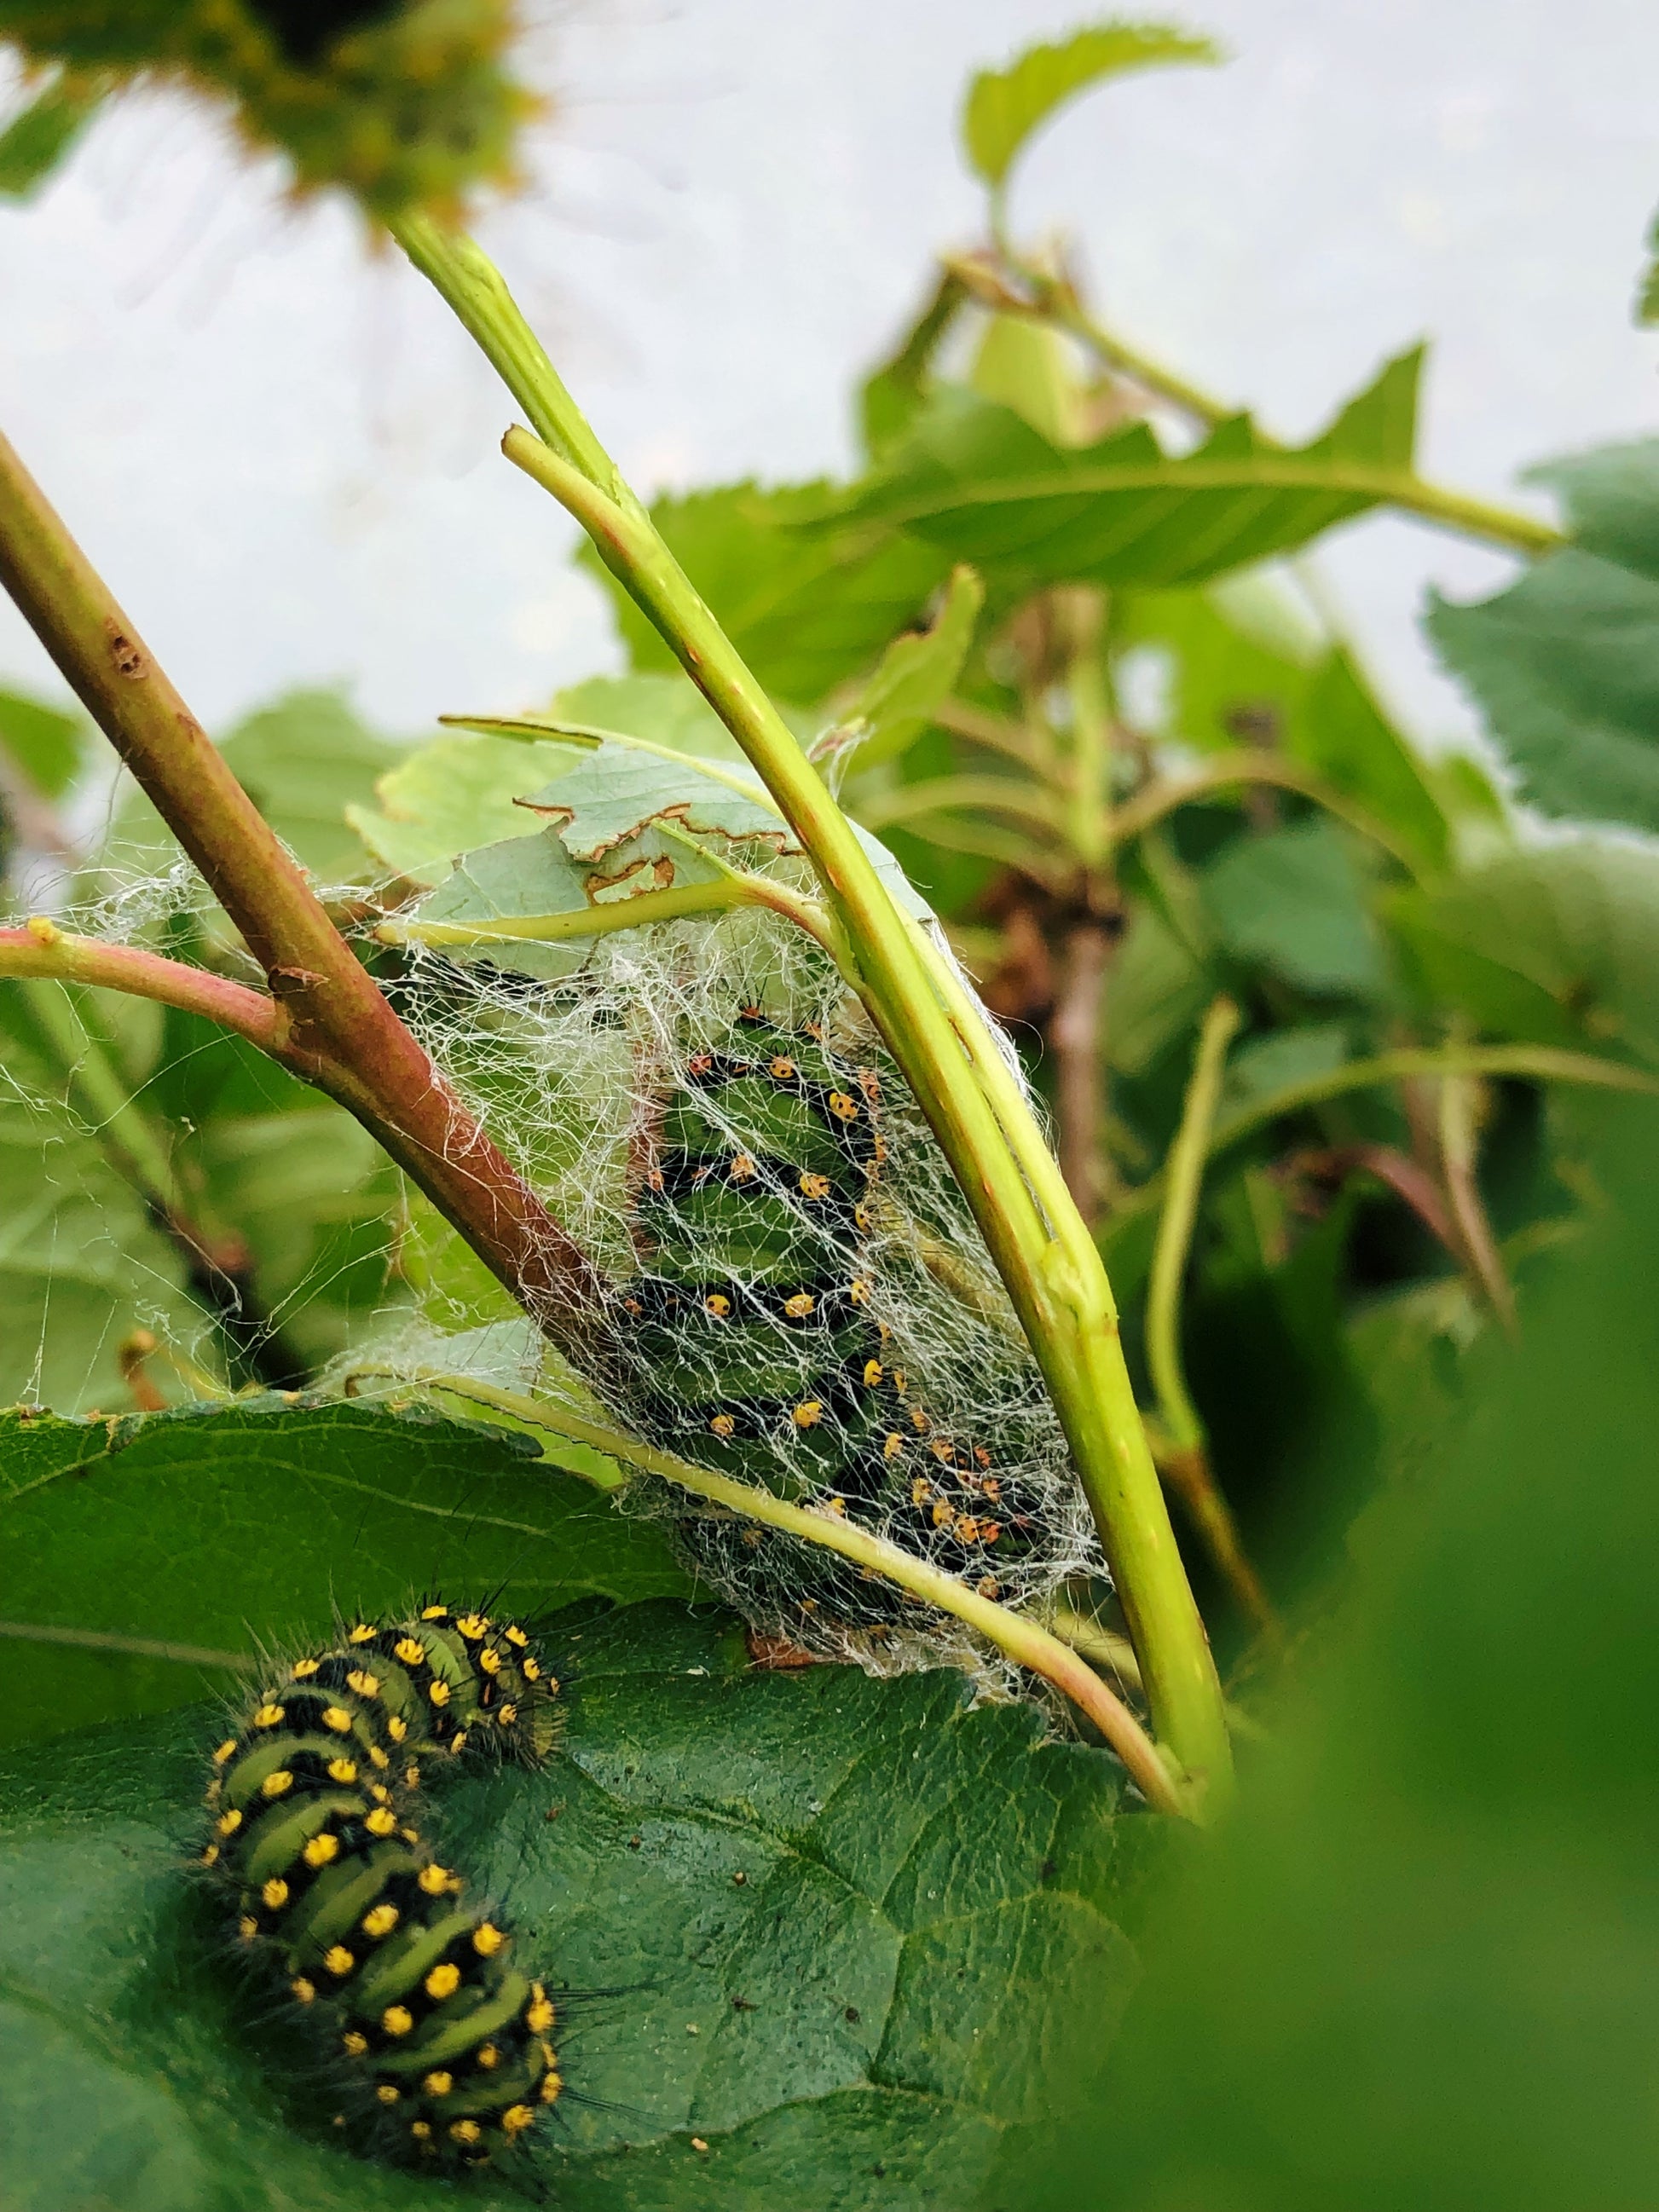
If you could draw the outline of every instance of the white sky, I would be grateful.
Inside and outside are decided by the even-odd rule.
[[[617,662],[598,590],[568,569],[568,526],[494,450],[510,404],[418,279],[388,257],[372,263],[339,211],[284,212],[271,173],[237,167],[218,129],[176,102],[148,101],[103,119],[66,173],[28,210],[0,211],[0,418],[200,714],[216,727],[293,682],[349,678],[372,719],[413,734],[437,711],[518,707]],[[1656,428],[1659,342],[1628,319],[1645,224],[1659,193],[1659,11],[1631,0],[1212,0],[1178,11],[1231,47],[1231,66],[1131,78],[1073,109],[1034,149],[1015,198],[1018,228],[1066,222],[1080,240],[1103,305],[1128,335],[1287,435],[1309,431],[1390,351],[1431,335],[1425,467],[1467,489],[1505,495],[1528,460]],[[787,480],[850,465],[849,387],[921,295],[931,246],[974,234],[978,200],[955,151],[955,110],[967,71],[1085,17],[1054,0],[583,0],[539,33],[537,71],[561,103],[542,137],[538,187],[482,229],[602,434],[642,489],[755,475]],[[1505,573],[1501,561],[1413,526],[1386,520],[1351,526],[1326,563],[1385,684],[1425,734],[1457,725],[1457,703],[1430,672],[1413,624],[1427,580],[1471,592]],[[22,623],[0,602],[0,680],[57,688]]]

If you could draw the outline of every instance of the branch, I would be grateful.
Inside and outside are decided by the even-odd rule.
[[[580,1341],[599,1287],[586,1260],[465,1109],[334,927],[300,871],[148,650],[6,441],[0,437],[0,580],[211,888],[266,974],[273,997],[270,1050],[355,1114],[431,1199],[495,1275],[562,1345]]]
[[[47,917],[36,916],[22,928],[0,928],[0,975],[48,979],[108,988],[198,1014],[235,1032],[274,1059],[287,1059],[278,1038],[277,1009],[273,998],[208,972],[134,946],[106,944],[64,933]]]
[[[951,810],[999,812],[1025,821],[1052,839],[1063,833],[1066,808],[1060,796],[1012,777],[962,774],[931,779],[876,794],[858,802],[858,816],[867,828],[877,831],[935,812]]]

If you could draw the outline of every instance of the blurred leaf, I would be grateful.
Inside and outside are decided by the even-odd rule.
[[[1099,2115],[1031,2186],[1034,2204],[1213,2212],[1462,2212],[1478,2204],[1533,2212],[1644,2203],[1659,2158],[1659,2110],[1647,2092],[1659,2055],[1650,1993],[1659,1963],[1659,1915],[1651,1844],[1659,1810],[1659,1648],[1651,1634],[1651,1564],[1659,1548],[1659,1493],[1633,1443],[1659,1426],[1659,1374],[1650,1345],[1659,1281],[1650,1110],[1632,1109],[1612,1204],[1589,1253],[1561,1266],[1528,1316],[1519,1354],[1483,1358],[1480,1411],[1442,1441],[1418,1480],[1381,1500],[1355,1535],[1355,1589],[1330,1651],[1308,1653],[1278,1710],[1243,1806],[1213,1854],[1161,1897],[1148,1948],[1158,1964],[1132,2013]]]
[[[306,1407],[270,1398],[106,1423],[0,1416],[0,1620],[72,1632],[66,1644],[3,1638],[9,1692],[0,1729],[13,1742],[191,1701],[203,1694],[203,1659],[74,1646],[74,1634],[246,1655],[252,1635],[285,1637],[325,1631],[337,1607],[393,1607],[434,1585],[482,1592],[506,1587],[516,1608],[535,1613],[596,1594],[623,1601],[690,1589],[659,1527],[622,1516],[599,1493],[539,1458],[536,1444],[501,1429],[349,1403]]]
[[[836,1666],[793,1675],[747,1672],[726,1622],[659,1603],[551,1631],[558,1671],[574,1681],[566,1736],[548,1769],[452,1784],[441,1808],[449,1849],[532,1937],[555,1983],[598,1988],[560,2041],[571,2100],[524,2180],[580,2212],[799,2204],[882,2212],[899,2203],[1018,2206],[1029,2147],[1091,2106],[1139,1965],[1121,1923],[1162,1824],[1120,1810],[1115,1767],[1103,1753],[1048,1741],[1030,1707],[972,1705],[968,1684],[948,1672],[878,1681]],[[222,2206],[392,2211],[452,2201],[453,2185],[346,2156],[326,2127],[289,2114],[236,1982],[187,1903],[178,1839],[191,1820],[212,1716],[192,1712],[14,1755],[3,1784],[1,1966],[19,2035],[0,2076],[10,2141],[7,2202],[31,2212],[103,2201],[197,2212]],[[481,2208],[524,2202],[507,2174],[468,2186]]]
[[[1168,662],[1167,711],[1158,723],[1158,735],[1208,752],[1246,743],[1278,743],[1299,714],[1322,645],[1317,634],[1292,628],[1281,597],[1260,578],[1244,576],[1203,589],[1127,593],[1114,610],[1113,643],[1120,656],[1131,656],[1150,647]]]
[[[930,372],[940,343],[968,295],[959,277],[943,269],[924,306],[893,353],[865,381],[860,391],[860,419],[866,454],[872,460],[903,433],[923,401]]]
[[[1358,803],[1424,864],[1443,866],[1449,855],[1450,831],[1431,771],[1384,715],[1359,670],[1345,653],[1336,650],[1314,672],[1290,731],[1287,750],[1338,792]]]
[[[896,633],[916,624],[951,563],[923,546],[831,523],[806,527],[807,516],[823,505],[825,486],[768,493],[747,483],[656,501],[651,518],[759,681],[779,698],[808,705],[866,670]],[[586,545],[578,558],[609,589],[623,641],[636,669],[666,672],[678,667],[665,642]]]
[[[974,629],[985,599],[982,586],[973,569],[962,566],[953,571],[945,596],[927,629],[903,634],[890,644],[844,720],[868,726],[854,755],[856,769],[866,769],[904,751],[928,724],[936,710],[954,689],[973,641]]]
[[[1501,855],[1428,890],[1400,892],[1389,903],[1389,919],[1409,951],[1429,1003],[1455,1006],[1492,1033],[1601,1052],[1616,1046],[1650,1063],[1659,1060],[1659,855],[1640,848],[1586,838]]]
[[[1004,70],[980,71],[970,82],[962,118],[963,143],[970,166],[987,185],[999,188],[1029,137],[1066,101],[1104,79],[1146,67],[1177,63],[1217,63],[1223,56],[1213,41],[1168,25],[1115,21],[1081,29],[1062,43],[1036,45],[1026,49]]]
[[[972,389],[987,400],[1012,410],[1054,447],[1062,448],[1083,442],[1083,392],[1064,338],[1050,326],[1029,317],[994,313],[987,323],[975,360],[969,380]]]
[[[1297,1088],[1334,1071],[1351,1055],[1348,1029],[1339,1024],[1319,1024],[1280,1029],[1251,1037],[1234,1049],[1228,1058],[1223,1097],[1224,1108],[1248,1103]]]
[[[1461,607],[1436,597],[1426,625],[1445,663],[1471,691],[1520,776],[1522,796],[1548,814],[1615,821],[1659,830],[1659,440],[1611,447],[1530,472],[1562,495],[1577,542],[1525,571],[1515,584],[1485,601]]]
[[[1131,1077],[1143,1074],[1165,1047],[1197,1021],[1212,993],[1213,984],[1207,972],[1150,905],[1135,905],[1111,970],[1106,1055],[1116,1073]]]
[[[36,790],[48,799],[59,799],[74,781],[82,764],[87,726],[83,719],[10,691],[0,690],[0,745],[15,760]]]
[[[65,70],[41,90],[0,134],[0,199],[27,200],[60,168],[106,96],[110,81],[101,74],[82,75]]]
[[[1033,588],[1068,580],[1158,588],[1195,583],[1294,548],[1387,497],[1376,477],[1410,475],[1420,348],[1389,362],[1373,384],[1344,407],[1328,429],[1304,449],[1288,449],[1263,441],[1246,416],[1223,422],[1194,453],[1166,456],[1147,424],[1133,425],[1090,447],[1056,449],[1014,413],[956,387],[940,390],[867,488],[854,493],[845,511],[888,521],[950,556],[980,567],[988,583]]]
[[[1316,821],[1259,836],[1238,837],[1204,874],[1204,895],[1224,946],[1237,959],[1263,965],[1296,988],[1322,996],[1372,996],[1382,988],[1385,975],[1381,945],[1366,904],[1365,888],[1347,834],[1326,821]]]
[[[1635,319],[1639,324],[1652,324],[1659,321],[1659,214],[1650,224],[1648,240],[1650,257],[1642,275],[1635,306]]]

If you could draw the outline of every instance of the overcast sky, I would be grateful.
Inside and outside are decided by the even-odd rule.
[[[103,118],[65,173],[27,210],[0,211],[0,418],[203,717],[216,728],[294,682],[347,680],[377,723],[414,734],[440,710],[512,708],[617,661],[598,590],[568,568],[568,529],[550,501],[495,454],[509,404],[420,281],[387,255],[373,260],[339,210],[287,212],[274,172],[238,165],[222,128],[178,100],[146,100]],[[1108,315],[1143,345],[1290,436],[1309,431],[1389,352],[1430,335],[1424,466],[1462,488],[1506,495],[1529,460],[1656,428],[1659,341],[1631,328],[1630,301],[1659,179],[1659,10],[1624,0],[1211,1],[1181,13],[1229,46],[1231,65],[1131,78],[1071,110],[1034,149],[1015,197],[1018,228],[1070,228]],[[533,64],[558,105],[538,142],[536,187],[482,229],[600,432],[643,489],[753,475],[786,481],[850,465],[849,383],[902,325],[926,281],[930,248],[973,237],[979,202],[956,151],[955,114],[966,73],[1085,18],[1056,0],[590,0],[543,17]],[[1471,593],[1505,573],[1502,561],[1411,525],[1357,524],[1331,542],[1327,568],[1389,690],[1428,735],[1457,725],[1457,704],[1431,673],[1413,624],[1427,582]],[[10,607],[0,604],[0,680],[53,690],[52,672]]]

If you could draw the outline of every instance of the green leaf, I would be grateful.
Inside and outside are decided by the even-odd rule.
[[[657,501],[652,520],[760,683],[781,700],[809,704],[866,670],[895,633],[916,624],[951,563],[926,547],[831,522],[807,528],[806,518],[824,502],[826,486],[768,493],[741,484]],[[578,556],[611,592],[622,636],[635,669],[665,672],[677,666],[667,646],[587,546]]]
[[[1212,992],[1212,982],[1204,968],[1151,905],[1136,902],[1112,969],[1110,1018],[1106,1027],[1109,1064],[1118,1073],[1133,1077],[1144,1073],[1163,1050],[1196,1022]]]
[[[449,1849],[532,1940],[552,1981],[607,1992],[574,2009],[559,2047],[572,2101],[530,2179],[575,2212],[685,2212],[685,2207],[809,2205],[882,2212],[897,2203],[1017,2207],[1028,2143],[1074,2122],[1098,2094],[1110,2040],[1139,1968],[1122,1924],[1162,1824],[1120,1809],[1116,1769],[1103,1753],[1048,1740],[1029,1707],[972,1705],[963,1678],[941,1673],[880,1681],[833,1666],[793,1675],[750,1672],[723,1620],[657,1604],[552,1632],[554,1661],[574,1686],[566,1736],[548,1770],[452,1784],[441,1808]],[[9,2202],[23,2212],[60,2212],[94,2186],[125,2205],[391,2212],[452,2201],[451,2186],[350,2159],[322,2124],[285,2118],[257,2027],[229,1962],[211,1955],[179,1862],[214,1719],[206,1713],[145,1722],[13,1758],[0,1784],[0,1980],[10,1996],[19,2050],[1,2069]],[[467,2188],[481,2209],[524,2202],[505,2173]]]
[[[221,1408],[93,1422],[0,1415],[0,1616],[15,1632],[3,1640],[9,1690],[0,1728],[13,1742],[200,1698],[204,1651],[246,1656],[251,1634],[318,1634],[340,1606],[395,1607],[435,1583],[483,1591],[506,1585],[520,1610],[540,1611],[598,1594],[624,1601],[688,1589],[659,1527],[623,1516],[599,1493],[538,1457],[536,1445],[503,1429],[351,1403],[294,1407],[270,1397]],[[64,1643],[17,1638],[17,1626],[66,1632]]]
[[[923,401],[934,360],[944,338],[969,296],[961,279],[951,270],[941,270],[933,292],[892,354],[866,380],[860,392],[860,418],[867,456],[872,459],[904,433]]]
[[[1403,891],[1389,902],[1389,921],[1410,955],[1428,1004],[1458,1007],[1491,1034],[1605,1054],[1611,1046],[1651,1064],[1659,1062],[1659,855],[1641,848],[1587,838],[1499,855],[1431,890]]]
[[[856,749],[856,766],[860,771],[902,753],[929,724],[936,710],[954,688],[972,644],[975,627],[984,602],[983,586],[974,570],[963,566],[953,570],[945,595],[927,629],[902,635],[890,644],[846,720],[851,726],[866,726]]]
[[[1112,21],[1078,31],[1064,42],[1030,46],[1004,70],[978,72],[969,85],[962,120],[963,146],[971,167],[988,185],[1000,188],[1029,137],[1070,99],[1103,80],[1145,67],[1178,63],[1218,63],[1224,57],[1213,40],[1167,25]]]
[[[575,757],[566,745],[472,732],[446,736],[420,747],[379,779],[374,787],[377,805],[348,803],[344,816],[375,860],[414,884],[441,883],[461,853],[523,833],[529,824],[517,803],[526,791],[544,785],[575,764]]]
[[[1158,723],[1158,735],[1206,752],[1282,740],[1299,714],[1323,642],[1281,588],[1256,575],[1245,574],[1206,588],[1127,594],[1114,611],[1111,644],[1121,659],[1151,651],[1167,665],[1166,707]]]
[[[65,70],[0,132],[0,198],[23,202],[33,197],[62,166],[106,96],[109,81],[100,74],[82,76]]]
[[[1532,2212],[1644,2203],[1659,2157],[1659,2112],[1646,2090],[1659,2063],[1659,2029],[1649,1998],[1659,1962],[1651,1843],[1659,1813],[1659,1648],[1650,1632],[1659,1496],[1640,1445],[1659,1425],[1651,1320],[1659,1292],[1651,1108],[1631,1109],[1599,1233],[1535,1294],[1517,1353],[1479,1361],[1479,1405],[1354,1531],[1346,1612],[1326,1651],[1305,1653],[1294,1691],[1265,1715],[1270,1737],[1235,1820],[1204,1863],[1161,1895],[1147,1941],[1157,1964],[1131,2014],[1095,2124],[1030,2178],[1030,2212],[1203,2206],[1206,2212],[1461,2212],[1482,2205]],[[1539,1623],[1575,1623],[1540,1664]]]
[[[1452,833],[1431,770],[1384,714],[1364,676],[1347,653],[1334,651],[1311,678],[1288,734],[1287,750],[1344,796],[1355,800],[1425,866],[1443,866],[1449,857]]]
[[[1262,965],[1292,986],[1319,996],[1374,997],[1386,980],[1381,944],[1367,908],[1364,879],[1355,860],[1350,837],[1328,821],[1315,821],[1260,836],[1237,838],[1204,875],[1204,895],[1224,946],[1237,959]]]
[[[1016,414],[957,389],[940,391],[870,486],[854,494],[845,511],[882,520],[986,573],[988,585],[1029,589],[1072,580],[1161,589],[1198,582],[1296,548],[1388,497],[1388,479],[1409,480],[1420,348],[1388,363],[1372,386],[1346,405],[1326,432],[1300,450],[1267,443],[1243,416],[1219,425],[1200,447],[1183,456],[1165,455],[1147,424],[1135,424],[1090,447],[1055,449]]]
[[[1609,448],[1531,472],[1563,495],[1577,544],[1543,560],[1505,590],[1482,602],[1458,607],[1437,596],[1426,627],[1445,663],[1472,693],[1519,775],[1522,796],[1549,815],[1620,822],[1659,830],[1659,440]]]
[[[8,690],[0,690],[0,747],[9,753],[37,791],[48,799],[60,799],[74,781],[82,765],[87,727],[84,718],[51,708],[37,701]]]
[[[975,358],[969,381],[972,388],[984,398],[1015,411],[1054,447],[1061,448],[1081,443],[1087,434],[1082,425],[1087,397],[1064,337],[1049,325],[1026,316],[996,314],[989,318]]]

